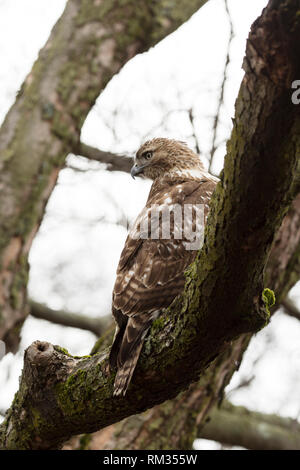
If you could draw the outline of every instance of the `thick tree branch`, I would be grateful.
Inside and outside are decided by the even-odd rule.
[[[204,425],[199,437],[216,441],[233,446],[237,445],[254,450],[300,450],[300,423],[293,419],[289,418],[285,418],[272,414],[267,414],[251,411],[244,407],[231,405],[229,402],[224,402],[220,408],[214,408],[210,415],[210,420]]]
[[[131,417],[120,423],[109,427],[90,435],[73,437],[69,442],[65,444],[64,449],[78,449],[93,450],[97,449],[108,450],[118,449],[123,450],[150,449],[172,449],[181,450],[189,449],[195,437],[217,441],[232,446],[239,446],[253,450],[300,450],[300,424],[297,420],[290,418],[284,418],[274,414],[266,414],[253,411],[241,406],[236,406],[227,401],[223,401],[221,407],[215,406],[210,412],[205,424],[201,424],[198,433],[195,415],[196,404],[200,402],[201,414],[203,413],[203,402],[211,393],[203,386],[205,381],[201,380],[199,384],[192,385],[187,392],[181,394],[172,401],[167,402],[140,415]],[[215,385],[216,374],[209,377],[212,389]],[[208,386],[209,382],[205,380]],[[226,359],[223,364],[227,363]]]
[[[29,310],[26,304],[26,288],[28,273],[27,255],[33,238],[40,224],[46,203],[56,182],[59,170],[63,167],[67,155],[79,146],[81,128],[88,113],[94,104],[99,94],[110,80],[130,58],[146,50],[172,32],[208,0],[183,0],[179,4],[171,2],[140,0],[138,9],[133,0],[126,0],[115,5],[111,0],[87,0],[83,2],[76,0],[69,0],[63,14],[57,23],[21,89],[0,130],[0,186],[1,190],[0,225],[0,338],[6,342],[6,349],[14,351],[18,348],[19,330]]]
[[[71,435],[86,432],[91,432],[151,407],[175,396],[192,382],[198,380],[200,375],[229,344],[241,334],[256,331],[268,322],[268,306],[262,298],[264,269],[274,237],[290,204],[290,193],[299,145],[299,114],[290,100],[290,84],[293,77],[299,74],[299,28],[298,1],[286,0],[279,5],[272,0],[252,27],[247,46],[244,76],[236,106],[236,118],[225,161],[224,173],[213,197],[204,246],[198,258],[188,271],[185,291],[153,324],[128,394],[124,398],[112,399],[112,387],[114,376],[107,375],[107,351],[85,358],[75,358],[48,343],[35,342],[26,351],[20,388],[5,421],[0,428],[0,444],[5,448],[54,448]]]
[[[90,331],[98,337],[104,334],[105,331],[109,325],[112,321],[111,314],[104,317],[96,318],[90,317],[86,315],[74,313],[68,311],[60,310],[54,310],[50,308],[43,304],[31,300],[29,301],[30,313],[33,317],[49,321],[60,325],[82,329]]]
[[[63,447],[75,449],[84,446],[85,449],[120,450],[154,449],[159,450],[170,449],[183,450],[192,448],[193,443],[199,432],[200,424],[210,407],[222,399],[222,391],[228,383],[241,360],[242,354],[249,341],[249,336],[244,335],[226,349],[225,353],[221,354],[202,375],[200,381],[191,385],[187,390],[181,393],[176,397],[152,408],[141,414],[131,416],[125,420],[105,428],[91,435],[78,436],[74,437]]]

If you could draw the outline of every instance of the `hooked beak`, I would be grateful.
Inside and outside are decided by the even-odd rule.
[[[135,176],[136,176],[142,173],[144,168],[145,168],[146,165],[143,165],[139,166],[135,164],[131,169],[131,175],[133,178],[134,180]]]

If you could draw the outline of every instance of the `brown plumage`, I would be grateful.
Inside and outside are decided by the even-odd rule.
[[[114,385],[114,395],[125,395],[140,354],[145,337],[153,321],[163,308],[167,307],[182,290],[184,285],[184,272],[194,259],[197,253],[197,249],[191,250],[186,248],[189,241],[184,232],[181,238],[177,237],[175,219],[172,208],[179,207],[182,211],[186,204],[204,204],[204,221],[207,217],[209,201],[218,179],[205,172],[200,158],[182,142],[163,138],[157,138],[146,142],[137,152],[134,165],[131,172],[132,176],[141,175],[152,179],[153,183],[144,209],[138,217],[126,240],[119,262],[112,300],[112,312],[117,324],[115,337],[110,354],[110,369],[118,367]],[[170,210],[170,236],[163,239],[161,216],[152,221],[152,230],[157,229],[158,238],[152,239],[149,233],[143,232],[143,224],[150,219],[149,210],[155,205]],[[194,220],[189,221],[194,230],[197,226]]]

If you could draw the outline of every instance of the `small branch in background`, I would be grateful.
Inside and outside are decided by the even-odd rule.
[[[88,145],[81,142],[78,147],[79,148],[74,149],[74,153],[85,157],[89,159],[103,163],[107,165],[107,170],[112,171],[123,171],[129,173],[132,166],[132,159],[128,157],[120,155],[115,154],[110,152],[102,151],[94,147]]]
[[[242,390],[247,388],[252,384],[256,377],[254,373],[250,372],[249,374],[242,374],[241,373],[239,382],[236,386],[226,393],[226,395],[227,399],[231,398],[231,396],[235,394],[235,392]],[[263,356],[259,353],[255,359],[251,361],[251,371],[253,371],[257,370],[257,367]],[[267,335],[266,336],[266,346],[267,348],[270,341],[271,341],[271,337]]]
[[[295,303],[290,297],[286,297],[281,303],[282,307],[284,308],[284,312],[289,315],[300,320],[300,310]]]
[[[188,110],[188,116],[191,124],[192,130],[192,135],[195,141],[195,149],[197,154],[200,155],[201,155],[201,151],[198,137],[197,136],[196,132],[195,117],[193,109],[192,108]]]
[[[225,6],[226,11],[230,29],[230,32],[227,47],[227,51],[225,63],[223,72],[223,76],[217,108],[216,113],[214,118],[213,127],[212,131],[213,131],[212,143],[211,147],[208,171],[211,172],[215,153],[218,147],[217,142],[217,133],[220,120],[220,114],[221,108],[224,102],[224,93],[227,80],[227,72],[230,61],[230,49],[232,41],[234,37],[234,31],[231,16],[229,11],[228,4],[227,0],[224,0]]]
[[[220,408],[214,408],[210,416],[211,420],[202,427],[200,438],[208,439],[220,442],[227,445],[238,446],[253,450],[300,450],[300,423],[292,418],[284,418],[274,414],[266,414],[253,411],[241,406],[235,406],[225,400]]]
[[[29,302],[30,308],[30,312],[33,317],[49,321],[60,325],[82,329],[90,331],[98,337],[102,335],[107,328],[111,322],[111,314],[101,318],[93,318],[86,315],[72,313],[67,311],[61,310],[54,310],[50,308],[43,304],[30,300]]]
[[[166,123],[170,117],[177,113],[181,113],[186,114],[187,110],[185,107],[178,107],[170,109],[169,109],[164,112],[162,112],[162,116],[161,120],[150,129],[147,133],[142,136],[141,141],[142,142],[147,140],[150,139],[153,134],[157,133],[158,130],[163,127],[165,131],[168,130]]]
[[[255,376],[256,375],[252,374],[249,376],[243,377],[236,387],[235,387],[232,389],[227,393],[227,397],[229,397],[234,393],[239,390],[244,389],[249,387],[255,378]]]

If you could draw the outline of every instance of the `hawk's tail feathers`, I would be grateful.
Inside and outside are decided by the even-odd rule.
[[[129,357],[125,360],[124,364],[118,368],[114,383],[114,387],[113,396],[125,396],[126,393],[136,366],[141,352],[146,334],[149,328],[149,326],[143,333],[141,337],[139,342],[137,342],[131,351]]]

